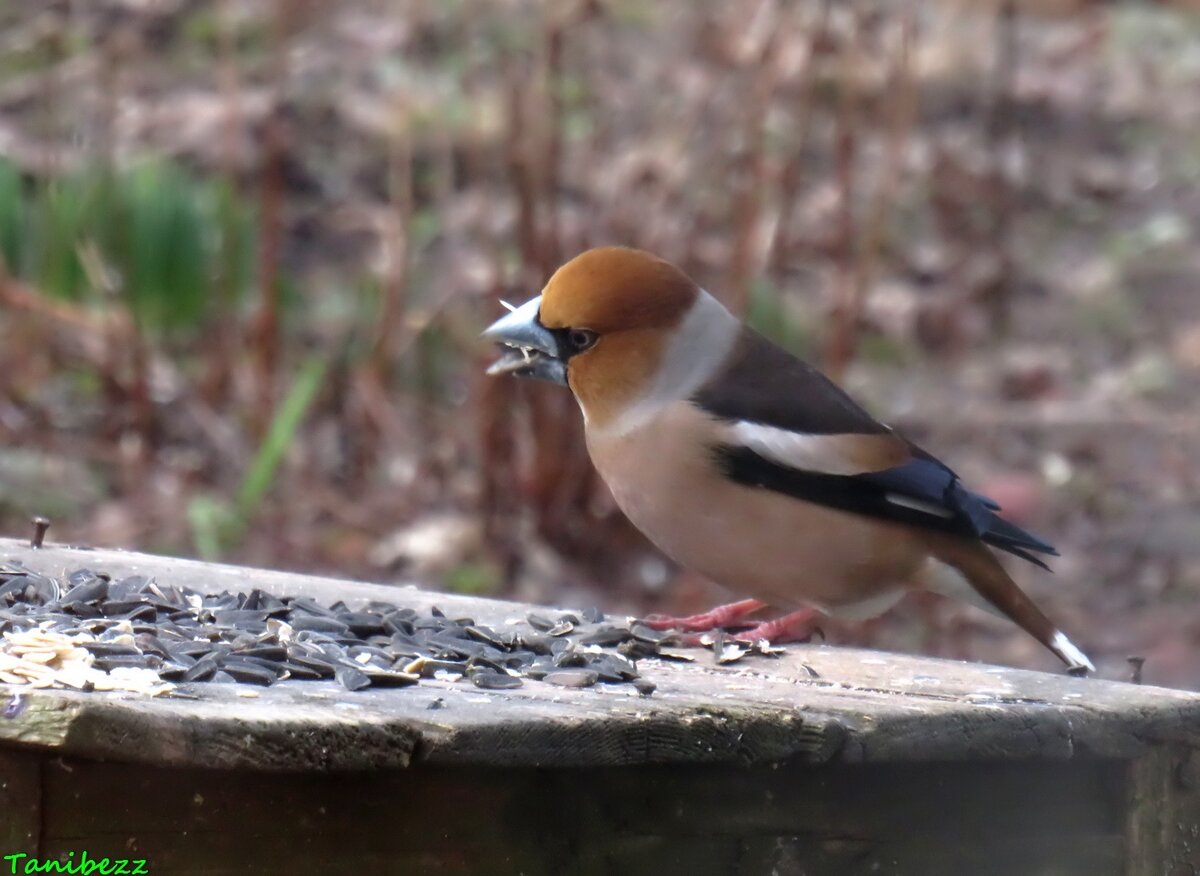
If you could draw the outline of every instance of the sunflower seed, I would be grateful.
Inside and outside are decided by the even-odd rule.
[[[561,670],[549,673],[544,676],[543,680],[548,683],[571,688],[583,688],[593,686],[599,680],[599,675],[596,671],[588,669],[573,669],[571,670]]]
[[[610,646],[619,644],[633,638],[633,634],[630,629],[614,626],[605,626],[597,629],[581,637],[580,642],[585,645],[592,644],[603,646]]]
[[[382,618],[377,614],[365,612],[345,612],[337,615],[337,620],[345,624],[350,631],[356,635],[362,637],[384,632],[386,628]]]
[[[630,629],[631,636],[639,641],[653,644],[657,644],[676,637],[674,633],[670,631],[658,631],[639,623],[634,623]]]
[[[417,683],[421,676],[404,672],[386,671],[367,671],[366,674],[373,686],[380,687],[399,687],[412,685]]]
[[[527,615],[526,620],[528,624],[536,630],[546,632],[553,628],[557,625],[558,621],[536,612],[532,612]]]
[[[289,622],[296,631],[309,631],[339,634],[348,632],[350,627],[333,617],[305,614],[293,614]]]
[[[277,679],[277,673],[272,669],[246,659],[239,659],[231,656],[221,663],[221,670],[229,674],[235,681],[266,686],[274,684]]]
[[[522,686],[522,679],[492,671],[481,671],[470,675],[471,682],[477,687],[488,690],[501,690],[517,688]]]
[[[335,675],[336,679],[342,686],[348,690],[354,691],[361,690],[370,686],[371,681],[367,674],[355,667],[344,664],[337,666]]]

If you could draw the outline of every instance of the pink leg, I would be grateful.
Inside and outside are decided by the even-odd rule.
[[[814,622],[819,612],[809,607],[785,615],[779,618],[761,623],[754,627],[733,634],[733,638],[745,642],[753,642],[765,639],[772,644],[779,644],[789,642],[808,642],[817,629]]]
[[[687,632],[704,632],[742,622],[745,616],[765,608],[767,604],[752,598],[722,605],[703,613],[681,618],[664,615],[650,615],[644,618],[640,622],[651,629],[658,630],[675,630]]]

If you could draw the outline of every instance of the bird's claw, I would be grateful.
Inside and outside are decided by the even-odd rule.
[[[742,624],[746,616],[767,607],[764,602],[748,599],[718,606],[706,612],[684,617],[676,617],[659,614],[649,615],[641,619],[640,623],[649,628],[658,631],[676,631],[686,633],[700,633]]]

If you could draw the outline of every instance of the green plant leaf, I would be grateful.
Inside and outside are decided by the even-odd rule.
[[[318,357],[311,357],[302,366],[288,394],[277,411],[266,436],[238,492],[236,506],[239,516],[248,521],[257,510],[274,481],[275,474],[323,380],[326,368],[324,361]]]

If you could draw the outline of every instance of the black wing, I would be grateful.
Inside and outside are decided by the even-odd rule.
[[[933,457],[914,447],[917,455],[912,461],[885,471],[846,476],[804,471],[774,463],[743,447],[720,445],[714,449],[718,465],[726,476],[740,484],[765,488],[807,501],[850,512],[978,539],[1044,568],[1046,564],[1031,552],[1058,556],[1055,548],[995,514],[998,507],[994,501],[967,490],[953,471]]]
[[[879,434],[891,431],[873,418],[847,394],[818,370],[750,329],[744,329],[729,357],[728,364],[692,397],[693,402],[719,418],[760,423],[794,432],[819,435],[838,434]]]
[[[767,459],[748,447],[725,443],[713,448],[724,475],[739,483],[769,489],[800,499],[859,514],[975,538],[1048,569],[1034,553],[1058,555],[1052,546],[996,515],[997,503],[965,488],[953,470],[917,446],[907,442],[912,460],[885,470],[852,475],[807,471]],[[692,401],[721,420],[749,422],[797,433],[818,435],[891,433],[890,429],[870,416],[863,408],[816,369],[754,332],[746,330],[733,350],[727,367],[694,395]]]

